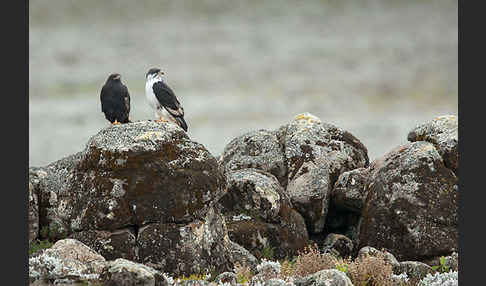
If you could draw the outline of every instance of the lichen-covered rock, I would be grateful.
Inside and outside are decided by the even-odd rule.
[[[142,226],[150,222],[173,223],[187,223],[204,217],[210,207],[223,195],[224,177],[218,170],[218,165],[216,160],[203,145],[190,140],[188,136],[183,130],[172,124],[161,124],[149,121],[142,121],[133,123],[112,126],[102,130],[89,140],[83,157],[78,165],[73,188],[79,196],[74,207],[76,211],[71,219],[73,229],[94,229],[113,230],[130,225]]]
[[[458,118],[453,115],[447,115],[443,116],[440,116],[428,122],[419,125],[409,132],[408,136],[408,140],[412,142],[419,141],[426,141],[432,143],[438,150],[444,161],[445,166],[449,168],[458,175],[459,160],[458,137]]]
[[[368,246],[388,249],[396,255],[399,260],[414,260],[419,261],[425,258],[450,253],[457,248],[458,239],[457,218],[458,180],[452,171],[444,166],[443,161],[433,144],[423,141],[419,141],[400,146],[373,163],[370,171],[372,175],[368,187],[368,193],[360,224],[359,241],[359,247]]]
[[[345,273],[335,269],[325,269],[312,274],[302,278],[298,278],[293,281],[296,286],[331,286],[329,285],[336,286],[353,286],[351,280],[347,277]]]
[[[304,217],[308,228],[311,233],[318,233],[323,230],[329,204],[330,197],[334,184],[341,173],[361,167],[367,167],[369,163],[366,147],[350,133],[333,125],[321,122],[320,119],[310,114],[300,114],[290,123],[281,127],[285,149],[285,156],[287,163],[288,175],[288,185],[286,190],[290,197],[293,205]]]
[[[114,231],[108,231],[90,230],[78,232],[71,234],[70,238],[76,239],[87,245],[92,249],[96,251],[108,260],[113,260],[117,258],[125,258],[123,259],[138,261],[137,251],[138,253],[138,246],[136,242],[136,235],[134,230],[130,228],[125,228]]]
[[[399,267],[396,269],[394,269],[394,273],[398,274],[401,273],[406,273],[409,278],[414,280],[417,281],[423,279],[427,274],[432,273],[434,272],[432,268],[426,264],[416,261],[404,261],[399,263]]]
[[[266,281],[265,280],[264,286],[291,286],[295,284],[288,282],[287,282],[281,279],[275,278],[273,278]]]
[[[275,259],[281,259],[287,256],[291,257],[297,255],[298,251],[303,249],[309,243],[308,236],[302,216],[294,210],[290,209],[285,209],[281,214],[281,222],[277,224],[275,223],[270,223],[249,217],[243,219],[227,220],[228,233],[231,240],[237,243],[245,248],[258,258],[261,258],[271,254]]]
[[[278,136],[277,131],[271,131],[263,130],[252,131],[233,139],[230,143],[227,144],[219,161],[223,167],[225,173],[232,171],[249,168],[254,168],[262,170],[272,174],[278,179],[282,186],[286,186],[287,174],[287,168],[283,151],[283,147]]]
[[[28,210],[29,242],[29,246],[32,241],[38,237],[39,233],[39,217],[38,200],[37,195],[34,190],[34,188],[31,182],[29,182],[29,205]]]
[[[223,216],[218,213],[212,208],[203,220],[196,220],[188,224],[162,223],[152,223],[140,228],[137,241],[139,248],[139,258],[141,262],[154,268],[178,276],[184,275],[188,276],[195,273],[202,273],[207,271],[221,273],[233,269],[232,259],[229,240],[226,227]]]
[[[82,151],[78,153],[68,156],[52,163],[44,167],[33,167],[29,168],[29,182],[32,183],[34,191],[38,195],[39,218],[39,229],[48,229],[50,239],[64,239],[70,232],[70,218],[73,214],[75,208],[73,208],[75,197],[72,191],[71,182],[74,176],[74,172],[75,166],[80,162],[82,155]]]
[[[43,281],[47,283],[66,283],[86,281],[96,281],[105,264],[105,259],[100,255],[79,241],[72,239],[64,239],[58,241],[50,248],[39,251],[29,257],[29,278],[30,282],[39,281]]]
[[[369,168],[360,168],[342,173],[337,180],[332,191],[331,202],[337,209],[348,210],[360,214],[363,208],[366,198],[367,184],[369,176]]]
[[[458,272],[456,271],[449,271],[451,272],[444,273],[440,273],[438,272],[433,274],[428,274],[416,285],[419,286],[457,286],[459,285],[458,280]]]
[[[393,254],[385,250],[386,251],[381,251],[376,249],[376,248],[368,246],[365,246],[360,249],[357,256],[358,258],[362,258],[365,256],[371,256],[375,257],[379,256],[383,257],[385,261],[391,264],[393,270],[396,274],[400,274],[399,270],[400,264]]]
[[[320,251],[324,253],[329,253],[343,257],[347,257],[352,255],[353,247],[353,242],[347,237],[343,235],[339,234],[332,233],[327,235],[324,241],[319,246]]]
[[[282,197],[286,195],[276,178],[272,174],[256,169],[240,169],[242,170],[233,171],[226,174],[227,186],[227,192],[219,201],[223,208],[223,212],[227,215],[236,215],[242,213],[251,214],[252,217],[259,218],[269,222],[278,222],[278,213],[279,215],[282,200],[288,204],[289,199]]]
[[[152,268],[142,264],[133,262],[122,258],[115,259],[117,260],[107,262],[106,265],[100,275],[100,281],[106,286],[145,286],[169,286],[168,282],[160,272]]]
[[[258,264],[258,261],[255,256],[248,251],[248,250],[237,243],[230,240],[229,247],[233,258],[234,264],[238,263],[241,266],[246,266],[250,267],[251,271],[256,272],[256,268]]]

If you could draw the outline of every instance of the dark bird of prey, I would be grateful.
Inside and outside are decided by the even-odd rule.
[[[130,106],[130,96],[127,88],[121,81],[121,74],[115,73],[109,76],[100,93],[101,107],[102,112],[104,113],[107,120],[113,124],[128,123],[130,122],[129,118]]]
[[[184,119],[184,110],[171,88],[165,83],[164,74],[159,68],[151,68],[146,74],[146,79],[145,92],[149,105],[155,112],[156,122],[164,122],[171,121],[175,123],[187,132],[188,127]]]

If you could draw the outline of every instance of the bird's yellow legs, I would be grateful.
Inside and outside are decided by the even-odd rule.
[[[111,124],[115,125],[119,125],[121,123],[119,122],[115,119],[115,121]]]

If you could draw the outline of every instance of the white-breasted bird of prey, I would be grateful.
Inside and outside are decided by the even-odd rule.
[[[121,81],[121,75],[117,73],[114,73],[109,75],[108,79],[106,81],[101,90],[100,96],[101,106],[101,111],[105,114],[105,118],[113,124],[128,123],[130,122],[129,118],[130,106],[130,97],[128,89]]]
[[[184,110],[171,88],[165,83],[164,72],[157,68],[151,68],[146,74],[146,80],[145,91],[146,97],[150,106],[155,112],[156,122],[167,121],[171,121],[175,123],[187,132],[188,127],[184,119]]]

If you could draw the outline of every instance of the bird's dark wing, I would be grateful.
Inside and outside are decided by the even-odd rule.
[[[106,99],[109,95],[110,93],[108,89],[109,87],[105,84],[102,88],[101,92],[100,92],[101,110],[103,112],[107,111],[106,110]]]
[[[154,93],[160,104],[172,115],[176,117],[180,117],[184,116],[184,110],[183,108],[177,99],[174,93],[169,86],[164,83],[160,81],[153,84],[153,89]]]
[[[127,88],[124,84],[123,86],[122,91],[122,96],[124,99],[124,101],[126,109],[127,114],[129,114],[130,110],[130,96]]]

